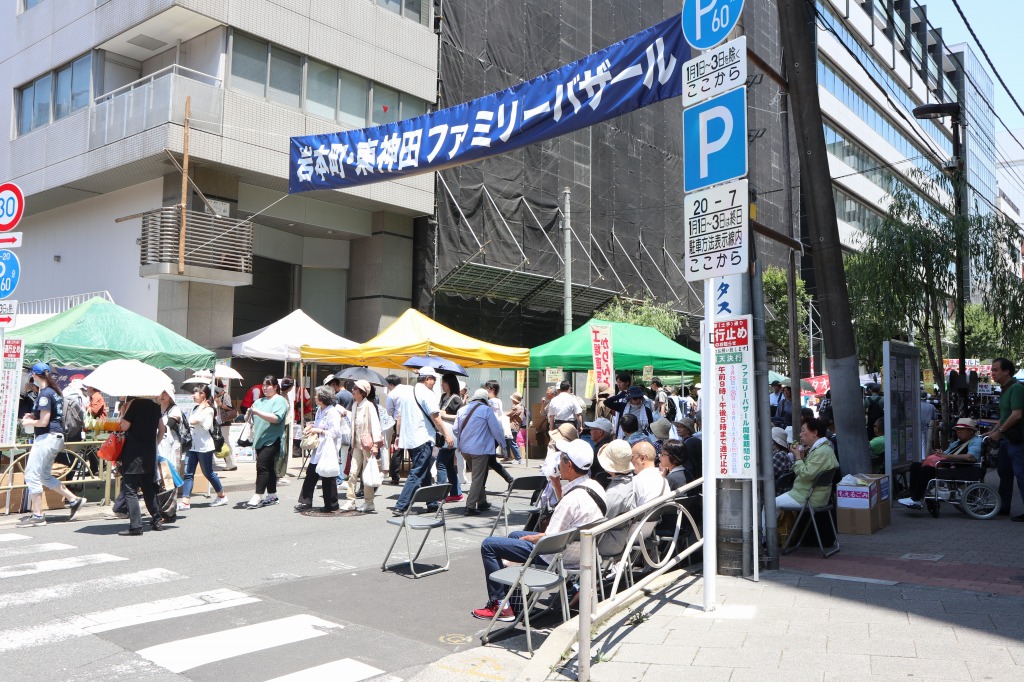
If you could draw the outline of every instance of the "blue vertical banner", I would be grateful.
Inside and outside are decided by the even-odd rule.
[[[681,65],[690,58],[690,49],[683,37],[681,16],[677,15],[573,63],[513,87],[447,109],[390,124],[337,133],[292,137],[290,141],[289,193],[344,188],[390,180],[457,166],[566,134],[682,94]]]

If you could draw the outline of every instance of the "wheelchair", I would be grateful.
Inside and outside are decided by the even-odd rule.
[[[994,487],[984,483],[985,475],[992,459],[992,449],[998,450],[998,444],[985,437],[982,446],[982,455],[977,463],[945,461],[936,463],[935,478],[929,482],[923,500],[927,509],[935,519],[939,516],[940,502],[948,503],[972,518],[983,520],[992,518],[1000,512],[1001,501],[997,491]]]

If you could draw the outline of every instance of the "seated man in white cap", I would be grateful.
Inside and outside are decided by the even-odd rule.
[[[944,451],[936,449],[922,462],[915,462],[910,464],[910,497],[899,499],[898,503],[906,507],[917,509],[922,508],[922,501],[929,481],[935,478],[935,468],[937,463],[944,461],[972,463],[979,461],[982,454],[982,436],[978,434],[978,430],[975,420],[968,418],[960,418],[954,427],[956,438]]]
[[[584,440],[589,442],[595,451],[599,453],[602,447],[612,441],[612,432],[614,428],[610,420],[603,418],[598,418],[593,421],[584,423],[590,429],[589,437],[584,437]],[[601,458],[599,457],[595,460],[590,474],[592,479],[596,481],[603,487],[607,489],[609,478],[603,467]]]
[[[593,449],[584,441],[578,439],[570,441],[557,441],[556,446],[560,454],[558,479],[552,479],[559,500],[545,532],[514,531],[507,538],[495,537],[486,538],[481,545],[481,553],[487,585],[488,601],[484,607],[473,611],[472,616],[489,621],[499,612],[498,620],[510,622],[516,619],[511,605],[501,603],[507,591],[506,586],[490,580],[490,575],[503,567],[503,560],[525,562],[537,542],[547,534],[556,534],[603,519],[608,508],[604,490],[589,477],[594,458]],[[579,562],[579,545],[574,542],[562,556],[566,567],[576,567]],[[536,559],[543,566],[553,557],[541,556]]]

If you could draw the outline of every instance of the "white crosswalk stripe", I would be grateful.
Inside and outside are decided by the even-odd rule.
[[[309,615],[298,615],[184,639],[143,649],[137,654],[175,673],[180,673],[193,668],[231,658],[322,636],[332,629],[340,629],[344,626]]]
[[[0,594],[0,608],[25,606],[64,598],[77,597],[83,595],[180,580],[186,577],[172,571],[158,568],[78,582],[57,584],[17,593]]]
[[[14,541],[31,539],[31,537],[29,536],[12,533],[10,534],[6,534],[0,535],[0,542],[10,542]]]
[[[127,558],[108,554],[93,554],[50,560],[0,567],[0,580],[47,572],[79,568],[87,566],[114,562],[127,561]]]
[[[59,551],[64,551],[76,549],[75,546],[62,543],[44,543],[42,544],[0,548],[0,560],[12,557],[29,555],[37,553],[43,553]]]
[[[319,682],[323,680],[329,680],[333,682],[360,682],[369,678],[384,674],[384,671],[350,658],[346,658],[337,661],[310,668],[270,680],[267,682]]]
[[[259,601],[259,599],[231,590],[221,589],[208,592],[138,604],[92,613],[39,625],[0,631],[0,653],[29,647],[51,644],[90,634],[95,634],[132,626],[223,609]]]

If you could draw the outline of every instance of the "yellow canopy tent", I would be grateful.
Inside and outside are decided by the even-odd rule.
[[[465,367],[500,368],[529,367],[529,349],[503,346],[488,343],[455,331],[438,323],[414,309],[409,309],[388,327],[374,338],[354,348],[346,349],[320,348],[304,345],[300,349],[303,361],[331,364],[361,365],[404,370],[402,363],[409,358],[418,355],[435,355],[457,362]]]

